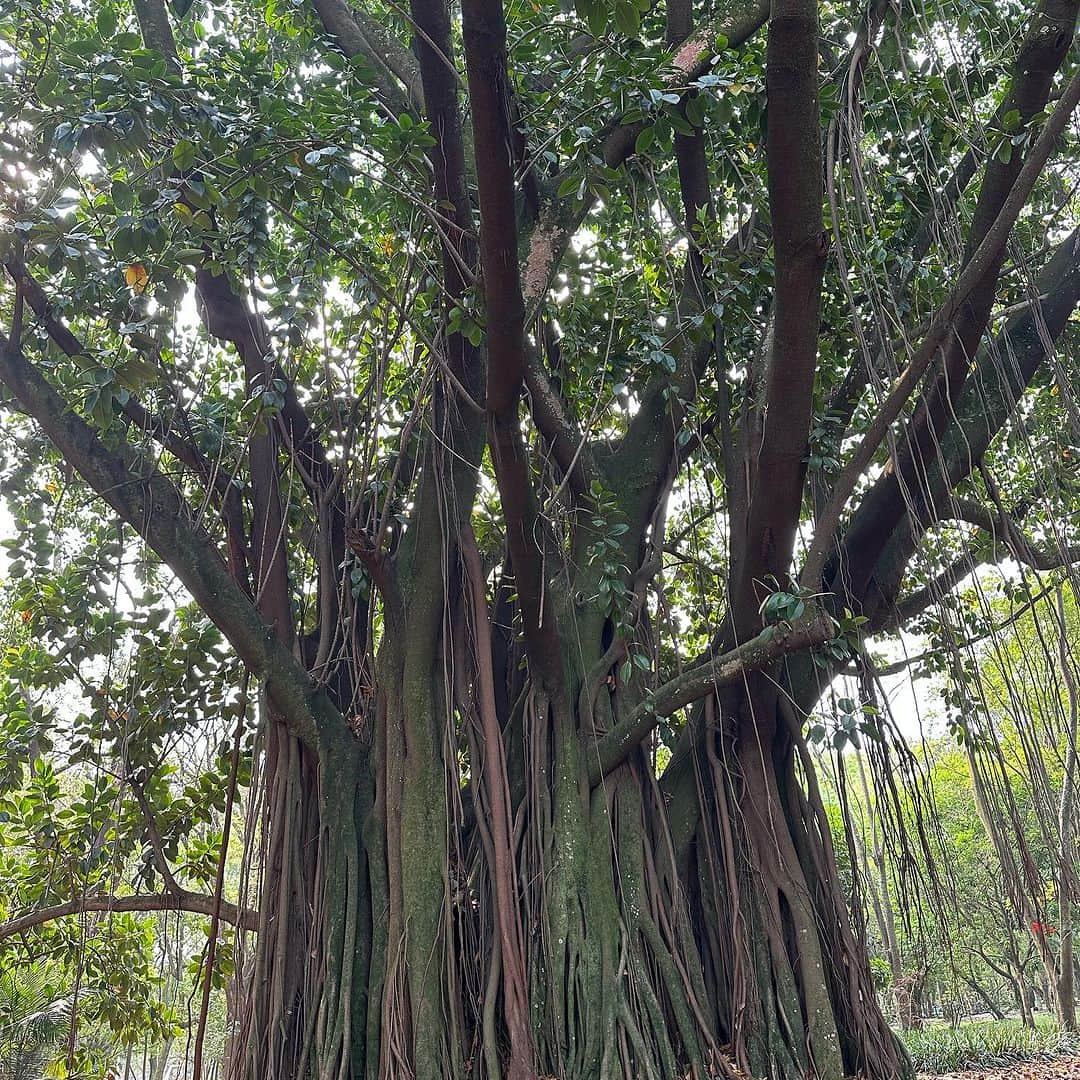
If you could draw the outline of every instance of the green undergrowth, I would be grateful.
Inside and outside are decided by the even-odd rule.
[[[918,1073],[934,1075],[975,1068],[999,1068],[1023,1062],[1046,1060],[1080,1053],[1080,1034],[1062,1031],[1047,1017],[1040,1017],[1034,1030],[1025,1028],[1018,1019],[966,1021],[955,1027],[947,1024],[933,1024],[922,1029],[904,1033],[903,1037]]]

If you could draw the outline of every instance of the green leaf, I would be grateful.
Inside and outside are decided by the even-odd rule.
[[[111,38],[117,27],[117,16],[115,10],[111,7],[104,7],[98,12],[96,23],[98,31],[103,38]]]
[[[561,199],[569,196],[578,190],[580,183],[580,178],[572,175],[566,177],[560,184],[557,191],[557,197]]]
[[[654,145],[656,138],[656,131],[654,125],[649,125],[642,130],[638,135],[635,141],[634,151],[638,154],[645,154]]]
[[[673,128],[680,134],[687,136],[693,136],[695,133],[695,128],[682,116],[676,111],[672,109],[669,115],[669,119]]]
[[[640,29],[640,13],[634,2],[617,3],[615,10],[615,25],[620,32],[628,37],[637,37]]]
[[[176,168],[183,173],[189,171],[195,163],[196,149],[193,143],[187,139],[181,139],[175,145],[172,152],[172,161]]]
[[[590,32],[594,37],[599,38],[603,36],[607,29],[609,13],[601,3],[594,3],[590,7],[587,17],[587,21]]]
[[[134,198],[133,193],[129,185],[122,181],[114,180],[111,186],[111,195],[114,207],[117,211],[123,211],[130,208]]]

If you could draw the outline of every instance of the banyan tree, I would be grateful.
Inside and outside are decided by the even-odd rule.
[[[906,1077],[911,1069],[874,996],[859,894],[841,874],[811,755],[823,695],[838,676],[869,670],[868,644],[918,623],[980,564],[1007,559],[1048,569],[1070,559],[1068,537],[1046,526],[1068,493],[1073,317],[1080,291],[1073,132],[1076,0],[892,3],[564,0],[259,0],[12,0],[0,11],[3,477],[16,538],[8,545],[34,641],[80,665],[90,701],[79,720],[111,767],[136,885],[119,890],[108,876],[52,881],[19,916],[19,933],[80,911],[174,909],[210,914],[213,940],[231,948],[229,1078],[494,1077]],[[222,871],[200,883],[176,862],[197,798],[171,789],[163,764],[176,732],[228,733],[206,798],[243,812],[246,894],[223,899]],[[855,709],[831,733],[833,743],[886,736]],[[83,574],[35,593],[32,567]],[[123,665],[95,663],[122,640]],[[88,632],[110,610],[115,633]]]

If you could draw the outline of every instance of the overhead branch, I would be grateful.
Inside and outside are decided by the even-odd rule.
[[[544,370],[537,350],[528,348],[526,343],[524,362],[524,385],[528,392],[527,398],[530,415],[559,468],[568,481],[571,490],[578,494],[587,490],[589,477],[593,471],[592,455],[587,438],[567,413],[564,401],[555,389]]]
[[[812,590],[820,587],[823,568],[835,540],[845,506],[890,428],[897,419],[925,373],[952,331],[958,312],[1004,248],[1012,229],[1080,99],[1080,75],[1074,74],[1036,141],[997,217],[945,300],[935,313],[919,346],[874,417],[867,431],[837,478],[831,498],[818,518],[816,531],[805,561],[801,581]]]
[[[706,662],[685,670],[652,692],[627,717],[599,739],[590,753],[590,779],[593,784],[626,760],[663,719],[687,705],[720,689],[740,681],[751,672],[761,670],[790,653],[816,647],[836,636],[836,623],[826,615],[815,613],[784,627],[770,626],[751,639]]]
[[[953,331],[944,343],[941,370],[923,397],[907,432],[905,451],[916,460],[933,453],[933,442],[950,418],[950,406],[961,392],[980,341],[987,327],[996,298],[997,285],[1005,257],[1004,245],[986,264],[955,316]],[[1027,30],[1018,50],[1010,89],[989,127],[989,140],[1006,138],[1011,132],[1003,117],[1012,111],[1023,131],[1048,106],[1054,79],[1069,53],[1080,8],[1080,0],[1040,0],[1031,16]],[[1004,160],[1002,155],[992,154],[987,159],[974,210],[964,255],[966,261],[972,259],[1011,195],[1022,170],[1022,154],[1017,151]]]
[[[160,894],[138,894],[130,896],[96,895],[86,896],[59,904],[29,912],[0,924],[0,941],[24,933],[30,929],[74,915],[91,912],[108,913],[134,912],[139,913],[183,911],[213,917],[220,901],[214,896],[183,891]],[[256,931],[258,923],[257,911],[242,909],[227,901],[220,902],[219,916],[222,921],[248,931]]]
[[[905,514],[881,542],[876,539],[881,527],[881,503],[891,500],[895,474],[881,476],[860,503],[846,531],[838,564],[842,566],[846,602],[860,607],[873,619],[888,618],[887,612],[898,593],[910,561],[926,528],[947,514],[954,488],[977,467],[996,435],[1014,413],[1019,400],[1065,328],[1080,301],[1080,232],[1074,232],[1060,243],[1033,283],[1041,301],[1012,315],[994,341],[983,344],[974,370],[956,404],[952,421],[942,434],[935,459],[928,464],[918,487],[905,492]]]
[[[178,67],[176,43],[166,6],[158,0],[134,0],[133,5],[145,46],[163,56],[174,69]]]
[[[1080,561],[1080,547],[1062,546],[1047,548],[1039,546],[1023,532],[1019,524],[1009,515],[996,510],[992,511],[973,499],[955,498],[949,515],[953,519],[974,525],[991,536],[995,541],[1000,540],[1017,561],[1039,571],[1048,571]]]
[[[865,666],[876,677],[890,676],[901,673],[913,666],[940,657],[939,649],[932,649],[885,664],[873,664],[864,653],[855,664],[843,670],[842,674],[856,678]],[[1003,631],[1017,622],[1041,600],[1052,591],[1053,586],[1048,586],[1032,596],[1005,618],[988,629],[968,638],[960,644],[960,648],[968,649],[986,640],[995,638]],[[903,626],[905,622],[926,610],[934,601],[926,602],[918,606],[923,597],[920,591],[900,600],[894,610],[896,622],[867,624],[869,634],[876,634],[884,630],[895,630]],[[961,573],[960,577],[955,579],[954,585],[967,576]],[[972,562],[972,573],[981,564]],[[939,588],[936,593],[936,600],[944,594]],[[943,587],[949,578],[940,579]],[[905,611],[909,612],[906,618],[902,616]],[[955,570],[949,576],[954,577]]]
[[[157,826],[155,814],[147,798],[142,783],[129,775],[128,780],[142,813],[149,843],[151,855],[154,865],[161,876],[169,893],[177,895],[183,892],[173,873],[166,856],[161,836]]]
[[[429,152],[433,173],[433,193],[435,204],[446,212],[446,225],[440,232],[444,289],[447,311],[462,300],[470,288],[476,253],[473,213],[468,186],[465,148],[458,97],[459,75],[454,65],[453,30],[447,5],[440,0],[412,0],[411,13],[417,32],[414,48],[419,59],[427,119],[435,144]],[[474,400],[479,396],[481,385],[479,353],[462,333],[447,336],[447,364]]]
[[[1018,562],[1040,572],[1047,572],[1080,562],[1080,546],[1039,547],[1024,534],[1017,523],[1011,518],[990,510],[974,500],[958,497],[941,519],[961,521],[971,524],[995,538],[1000,538],[1013,558]],[[967,550],[924,586],[899,599],[891,608],[886,608],[868,626],[873,633],[898,629],[936,604],[964,580],[990,561],[981,555]]]
[[[886,0],[874,0],[861,21],[841,74],[841,109],[830,125],[827,182],[837,248],[841,258],[840,229],[835,178],[838,162],[844,146],[858,147],[862,129],[855,123],[860,113],[860,95],[873,43],[891,6]],[[905,290],[911,275],[929,249],[935,237],[937,224],[951,213],[955,204],[974,174],[979,156],[970,148],[940,194],[935,193],[931,206],[919,221],[910,244],[912,259],[897,259],[889,273],[889,283],[892,293],[899,295]],[[858,346],[848,371],[831,396],[827,412],[838,422],[841,431],[846,431],[861,397],[869,383],[870,365],[881,361],[884,343],[881,325],[875,324],[867,334],[861,334],[854,299],[849,295]],[[821,503],[823,492],[815,492],[816,503]]]
[[[326,453],[297,397],[295,388],[271,354],[269,332],[264,320],[234,289],[225,273],[212,273],[204,264],[196,269],[195,280],[199,311],[208,332],[233,344],[242,362],[248,394],[265,391],[273,380],[284,384],[282,409],[276,419],[278,427],[250,433],[247,444],[252,510],[251,546],[254,557],[254,593],[260,613],[289,647],[295,635],[284,512],[280,489],[278,453],[279,433],[299,461],[302,478],[319,513],[323,496],[333,480]],[[156,39],[173,65],[180,67],[165,0],[137,0],[136,11],[144,40]],[[338,592],[334,570],[320,567],[320,604],[331,618],[319,620],[321,626],[337,617]],[[344,554],[344,513],[338,500],[331,515],[332,533],[330,544],[334,569]],[[205,262],[210,262],[210,251],[205,249]],[[184,197],[182,180],[179,193]]]
[[[670,67],[665,79],[669,87],[681,88],[709,73],[717,55],[716,42],[721,37],[726,40],[728,49],[737,48],[746,43],[769,19],[770,7],[768,0],[746,0],[737,10],[726,15],[717,23],[698,26],[680,39],[671,56]],[[637,137],[648,124],[647,120],[626,124],[615,117],[604,131],[601,154],[608,168],[614,168],[624,163],[633,153]]]
[[[15,344],[0,334],[0,376],[25,412],[34,419],[62,456],[171,569],[254,675],[264,680],[268,693],[294,735],[314,747],[325,728],[343,721],[323,693],[317,691],[307,673],[234,580],[214,544],[178,490],[146,456],[127,443],[109,447],[84,419],[76,415]]]
[[[314,9],[327,33],[347,58],[365,60],[374,74],[376,89],[383,104],[395,115],[414,109],[422,114],[425,106],[423,86],[416,57],[393,34],[389,29],[366,12],[354,8],[344,0],[310,0]]]
[[[934,380],[928,380],[921,403],[900,434],[895,458],[861,504],[857,552],[845,541],[845,552],[853,556],[845,567],[846,588],[856,596],[865,591],[875,566],[896,529],[901,527],[911,497],[921,498],[922,473],[933,468],[940,435],[951,422],[959,396],[966,390],[972,358],[989,323],[1005,251],[1003,244],[981,267],[966,294],[941,345],[941,369]],[[1049,100],[1054,75],[1067,57],[1080,3],[1076,0],[1041,0],[1034,12],[1016,58],[1011,88],[988,127],[1004,138],[1004,117],[1012,111],[1028,129]],[[961,269],[962,275],[980,254],[983,242],[998,220],[1022,173],[1023,153],[1013,152],[1007,162],[990,160],[986,165]],[[946,185],[944,203],[955,197],[970,178],[982,156],[972,149],[959,163],[956,186]],[[921,258],[933,237],[933,225],[916,233],[915,259]]]
[[[196,273],[196,287],[200,304],[200,314],[209,333],[233,344],[242,358],[249,381],[256,375],[266,382],[277,379],[285,383],[284,400],[279,419],[280,425],[293,451],[301,459],[303,479],[310,486],[315,481],[314,497],[332,483],[332,470],[329,466],[326,451],[305,410],[298,400],[294,384],[270,355],[270,335],[265,321],[233,288],[227,276],[199,268]],[[136,0],[135,6],[141,32],[148,46],[162,51],[175,66],[179,61],[167,8],[163,0]],[[210,252],[206,251],[206,260],[210,262]]]
[[[985,562],[970,552],[964,552],[925,585],[901,598],[878,618],[871,621],[867,626],[874,633],[890,630],[895,630],[905,625],[938,603],[962,581],[977,571]]]
[[[529,236],[523,271],[523,293],[526,305],[526,326],[536,316],[573,236],[579,230],[595,203],[596,195],[587,190],[584,200],[576,205],[553,199],[546,202]],[[739,48],[762,27],[768,18],[770,6],[768,0],[747,0],[737,10],[710,26],[697,28],[683,40],[673,52],[666,81],[671,88],[682,88],[710,71],[717,52],[714,45],[719,37],[725,38],[729,49]],[[648,121],[622,122],[621,116],[615,116],[601,130],[597,150],[607,167],[616,168],[625,163],[633,153],[637,138],[648,125]]]
[[[250,434],[247,440],[247,458],[251,489],[252,515],[251,544],[255,557],[255,593],[261,614],[290,645],[293,639],[294,626],[285,532],[285,518],[280,489],[277,430],[268,426]],[[248,395],[256,395],[269,388],[271,380],[269,337],[263,318],[250,310],[233,288],[226,275],[199,268],[195,275],[198,306],[207,332],[233,344],[242,363]],[[336,601],[336,587],[331,593]]]
[[[697,398],[699,385],[711,368],[716,369],[723,411],[729,408],[727,377],[720,359],[723,349],[723,327],[714,323],[701,330],[702,316],[713,300],[708,264],[701,247],[701,229],[716,220],[704,133],[694,127],[691,134],[674,133],[675,156],[688,252],[674,314],[679,345],[675,369],[671,375],[658,372],[639,393],[640,403],[614,453],[617,470],[624,475],[642,478],[631,519],[640,528],[653,517],[657,505],[665,499],[676,475],[680,450],[677,441],[684,424],[688,404]],[[671,45],[691,39],[694,13],[692,0],[671,0],[667,5],[666,38]],[[745,501],[732,455],[724,454],[726,488],[735,530]],[[722,256],[731,258],[741,251],[747,234],[743,225],[723,244]],[[685,118],[686,100],[697,91],[690,91],[679,107]],[[753,214],[748,223],[752,232]]]
[[[248,584],[247,566],[249,562],[240,492],[229,475],[206,460],[192,440],[181,435],[169,420],[152,415],[130,394],[119,407],[120,413],[137,429],[150,435],[170,454],[193,471],[207,487],[220,509],[225,527],[229,553],[229,565],[235,579],[247,590]],[[10,253],[4,260],[4,267],[15,282],[22,296],[54,344],[70,358],[88,356],[88,350],[54,311],[51,303],[41,286],[22,260]]]

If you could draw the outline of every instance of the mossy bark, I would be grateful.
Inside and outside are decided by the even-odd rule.
[[[522,761],[513,790],[513,850],[524,939],[534,1076],[675,1078],[747,1075],[789,1080],[859,1075],[886,1080],[911,1072],[874,999],[862,945],[842,897],[826,821],[799,736],[765,679],[711,702],[698,716],[703,735],[690,761],[672,770],[690,779],[688,799],[670,777],[658,785],[649,752],[642,748],[596,786],[589,786],[589,753],[596,736],[639,700],[643,688],[617,674],[594,685],[603,650],[603,619],[587,612],[578,622],[597,631],[592,648],[564,658],[567,692],[550,696],[527,682],[522,701],[503,721],[507,759]],[[283,1049],[260,1075],[278,1078],[490,1077],[510,1072],[509,1038],[500,986],[502,960],[494,913],[491,833],[483,806],[470,793],[469,761],[481,757],[458,732],[465,691],[445,681],[446,651],[460,648],[444,617],[426,624],[421,592],[405,615],[385,629],[370,725],[326,748],[319,772],[318,836],[312,868],[318,883],[306,938],[318,963],[304,966],[297,1001],[303,1017],[291,1066]],[[435,630],[423,643],[413,636],[423,624]]]

